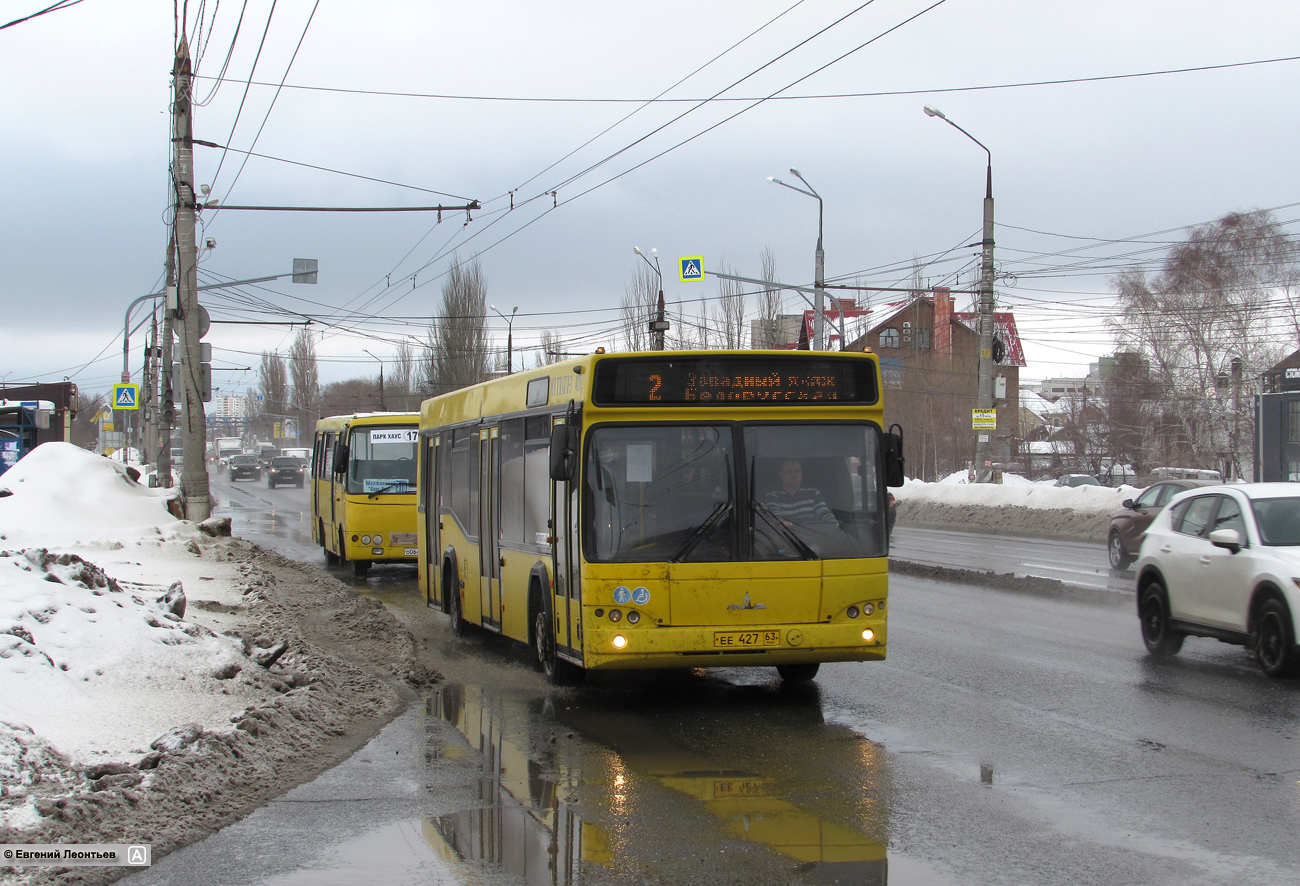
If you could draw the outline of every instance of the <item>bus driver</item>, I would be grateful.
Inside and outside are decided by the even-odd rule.
[[[782,488],[765,495],[764,502],[767,508],[787,526],[798,524],[807,525],[821,522],[832,523],[838,522],[821,493],[815,488],[802,486],[802,466],[798,459],[785,459],[779,473]]]

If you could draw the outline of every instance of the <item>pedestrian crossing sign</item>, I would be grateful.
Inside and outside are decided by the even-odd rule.
[[[113,390],[113,398],[112,405],[114,409],[135,410],[139,409],[139,384],[115,384]]]
[[[704,280],[705,274],[702,255],[693,257],[679,257],[680,277],[681,282],[698,282]]]

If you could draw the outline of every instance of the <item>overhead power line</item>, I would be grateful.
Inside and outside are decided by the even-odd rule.
[[[1089,83],[1203,72],[1300,61],[1300,55],[1246,61],[1116,74],[1022,81],[981,85],[917,88],[902,90],[842,93],[827,93],[768,97],[767,101],[807,101],[885,97],[981,91]],[[285,83],[283,89],[387,97],[462,101],[518,103],[597,104],[697,103],[702,101],[719,102],[751,102],[762,96],[698,97],[609,98],[589,97],[477,95],[373,90]],[[274,87],[280,84],[248,80],[252,85]],[[220,78],[196,76],[196,79],[220,80]],[[232,79],[224,82],[247,82]]]
[[[13,20],[0,26],[0,31],[31,20],[49,13],[65,9],[83,2],[83,0],[60,0],[60,1],[29,15]]]

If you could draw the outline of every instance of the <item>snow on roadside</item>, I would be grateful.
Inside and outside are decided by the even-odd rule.
[[[200,542],[213,542],[192,523],[178,520],[166,508],[170,491],[147,489],[130,478],[125,466],[64,443],[44,443],[0,477],[0,827],[23,829],[39,822],[30,789],[107,763],[148,754],[151,741],[177,725],[196,724],[199,729],[229,729],[232,716],[261,700],[257,679],[233,679],[252,665],[243,643],[185,619],[185,589],[208,579],[218,595],[239,597],[236,564],[199,561]]]
[[[964,482],[965,471],[937,482],[908,479],[903,487],[892,490],[900,502],[933,503],[949,506],[978,506],[992,508],[1021,507],[1039,510],[1070,510],[1109,515],[1119,508],[1124,499],[1133,497],[1138,490],[1131,486],[1108,487],[1098,486],[1058,487],[1049,482],[1035,483],[1017,475],[1004,475],[1003,484],[969,484]]]

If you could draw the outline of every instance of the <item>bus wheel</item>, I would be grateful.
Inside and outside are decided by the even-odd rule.
[[[340,528],[338,535],[338,562],[341,566],[349,562],[346,555],[345,536],[343,530]]]
[[[369,570],[373,561],[365,560],[352,560],[352,567],[354,576],[358,578],[363,577]]]
[[[777,665],[777,671],[782,680],[788,682],[806,682],[814,679],[819,669],[819,663],[801,663],[795,664]]]
[[[452,633],[457,636],[465,636],[468,631],[468,627],[462,615],[462,606],[458,589],[452,588],[449,593],[449,601],[448,614]]]
[[[584,671],[558,658],[555,648],[554,634],[549,615],[544,608],[539,608],[534,617],[534,646],[541,669],[550,683],[558,686],[571,685],[580,682]]]
[[[326,537],[323,525],[323,520],[319,525],[319,536],[321,540],[322,549],[327,565],[332,567],[339,565],[339,556],[335,553],[329,550],[326,543]]]

